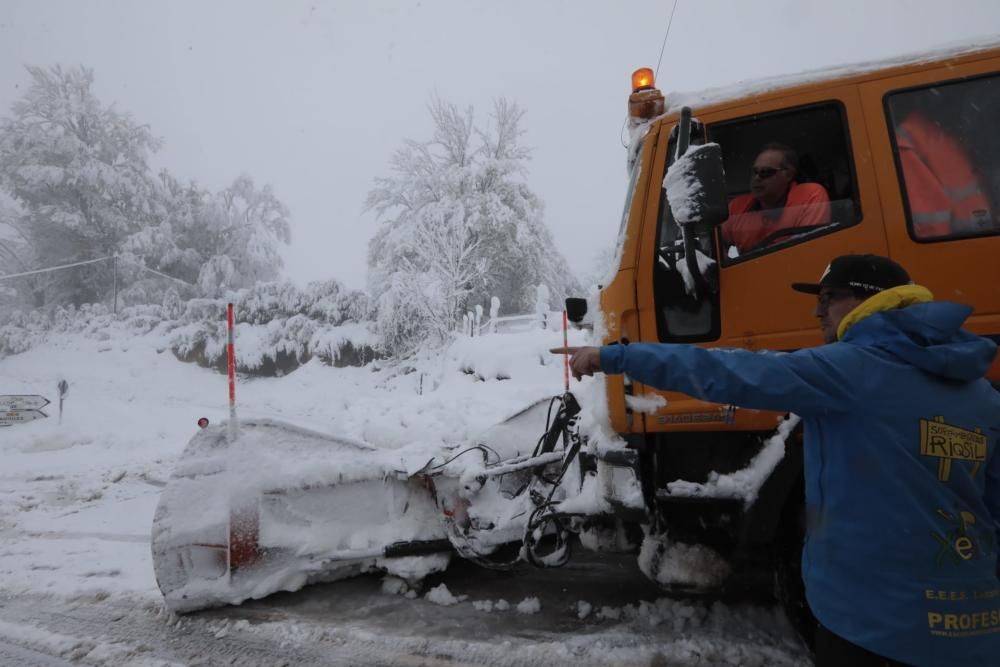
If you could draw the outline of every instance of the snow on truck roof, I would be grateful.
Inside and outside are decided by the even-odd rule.
[[[742,101],[755,96],[803,85],[867,74],[897,67],[956,58],[1000,47],[1000,34],[974,40],[948,44],[935,49],[898,55],[890,58],[840,65],[761,79],[740,81],[729,85],[696,91],[665,93],[666,115],[678,112],[683,105],[696,110],[725,103]]]

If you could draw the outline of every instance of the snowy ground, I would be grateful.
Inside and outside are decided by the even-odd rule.
[[[321,586],[230,609],[177,618],[164,610],[150,562],[149,531],[160,489],[202,415],[217,423],[228,417],[225,377],[176,360],[155,333],[139,338],[113,332],[103,340],[82,336],[63,337],[0,362],[0,394],[40,394],[52,400],[47,419],[0,429],[0,663],[126,665],[215,664],[223,658],[245,664],[273,664],[281,654],[289,664],[504,664],[793,665],[809,663],[780,613],[761,606],[661,599],[633,568],[609,589],[600,576],[573,590],[590,569],[587,559],[558,574],[526,573],[524,580],[477,577],[465,563],[439,577],[417,597],[371,577]],[[423,360],[406,367],[328,368],[315,361],[283,378],[244,380],[237,385],[241,414],[275,418],[394,449],[460,443],[536,400],[562,391],[563,361],[545,351],[561,343],[560,333],[532,332],[460,340],[441,358]],[[59,424],[56,385],[65,378],[70,388]]]

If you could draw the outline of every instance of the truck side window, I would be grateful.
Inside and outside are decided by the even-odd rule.
[[[1000,234],[1000,137],[997,132],[997,122],[1000,117],[1000,77],[995,75],[891,93],[885,97],[886,113],[893,141],[897,170],[906,208],[909,234],[917,241],[940,241],[963,237]]]
[[[731,264],[775,251],[857,223],[860,219],[857,189],[844,110],[839,103],[829,102],[713,124],[708,127],[709,139],[721,145],[726,172],[730,217],[718,230],[723,264]]]

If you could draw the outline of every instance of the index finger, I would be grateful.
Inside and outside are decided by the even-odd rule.
[[[554,354],[567,354],[571,355],[576,353],[578,350],[583,349],[580,347],[559,347],[555,348],[551,348],[550,352]]]

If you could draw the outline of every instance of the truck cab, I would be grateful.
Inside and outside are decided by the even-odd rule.
[[[834,256],[869,252],[893,258],[940,300],[955,300],[975,307],[967,327],[974,333],[1000,341],[1000,132],[1000,47],[982,50],[925,54],[903,62],[807,75],[703,95],[660,97],[649,79],[633,85],[629,189],[620,231],[618,271],[600,293],[605,345],[641,341],[785,351],[821,344],[814,299],[790,290],[792,281],[815,282]],[[798,566],[803,530],[801,429],[795,429],[773,449],[787,415],[713,404],[647,387],[621,376],[607,377],[607,393],[612,426],[638,453],[644,495],[655,511],[654,528],[677,540],[710,548],[748,578],[775,571],[777,591],[794,619],[807,624]],[[825,214],[811,223],[759,235],[756,245],[740,245],[733,234],[735,203],[750,201],[753,163],[763,148],[774,144],[794,149],[795,182],[826,193]],[[730,217],[719,225],[681,225],[669,204],[664,177],[687,145],[719,144]],[[760,483],[745,495],[723,490],[717,480],[752,476]],[[632,397],[663,398],[655,410],[638,410]],[[988,378],[1000,384],[1000,363],[995,361]],[[682,123],[682,107],[689,107],[694,119]],[[723,587],[737,585],[735,575]]]

